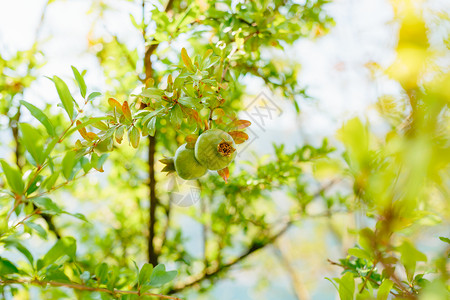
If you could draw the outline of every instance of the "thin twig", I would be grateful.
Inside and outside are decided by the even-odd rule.
[[[20,199],[16,199],[14,206],[10,212],[8,214],[6,218],[7,222],[8,221],[12,214],[15,210],[22,202]]]
[[[377,261],[373,262],[373,266],[369,272],[365,277],[363,281],[363,283],[359,291],[360,295],[363,292],[366,285],[372,274],[376,267],[377,262],[375,262]]]
[[[303,218],[309,217],[308,215],[300,214],[291,216],[284,222],[278,221],[274,224],[283,224],[280,230],[265,239],[266,240],[262,243],[253,244],[239,256],[233,260],[229,261],[228,263],[222,264],[220,259],[216,265],[206,269],[205,271],[191,277],[186,283],[176,286],[171,290],[167,293],[171,294],[182,291],[187,288],[198,284],[205,280],[215,276],[221,273],[227,269],[240,262],[250,255],[258,250],[267,246],[273,243],[289,229],[295,223]],[[319,189],[313,196],[314,199],[319,196],[326,190],[334,184],[340,182],[335,180],[330,182]],[[324,214],[311,215],[311,217],[330,217],[330,212],[328,211]]]
[[[44,286],[48,285],[56,287],[66,287],[79,290],[92,291],[108,293],[113,295],[118,294],[124,294],[141,295],[157,297],[161,299],[182,300],[177,297],[147,292],[142,293],[138,291],[117,290],[117,289],[112,290],[104,288],[94,287],[84,285],[75,283],[67,283],[52,281],[43,281],[35,279],[33,280],[0,280],[0,284],[4,285],[7,284],[30,284]]]

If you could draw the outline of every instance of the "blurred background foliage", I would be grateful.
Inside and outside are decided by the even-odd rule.
[[[0,88],[2,180],[0,251],[0,289],[5,299],[107,299],[114,296],[107,292],[91,291],[85,287],[141,291],[148,290],[185,299],[327,299],[335,295],[343,299],[381,299],[394,298],[447,299],[449,295],[449,152],[449,22],[448,11],[431,10],[432,2],[411,0],[391,1],[394,27],[399,27],[394,57],[387,67],[371,62],[366,63],[374,80],[389,80],[398,84],[399,94],[377,94],[378,100],[363,117],[340,120],[340,129],[331,137],[315,143],[297,143],[292,148],[281,138],[278,144],[263,143],[261,147],[274,149],[264,156],[258,147],[238,148],[243,153],[232,167],[228,183],[215,173],[188,184],[164,174],[159,159],[172,155],[194,129],[186,123],[178,130],[170,118],[156,118],[154,137],[142,138],[136,150],[125,143],[115,143],[105,163],[90,162],[97,171],[82,172],[83,164],[71,165],[70,151],[80,137],[77,132],[62,138],[71,122],[59,106],[43,93],[31,100],[25,97],[28,89],[43,76],[55,77],[40,70],[53,56],[43,50],[52,40],[41,32],[49,8],[67,3],[59,0],[45,2],[30,49],[10,52],[7,47],[0,48]],[[333,28],[334,22],[327,10],[328,1],[170,1],[89,1],[88,35],[79,42],[86,45],[85,54],[101,71],[102,87],[90,85],[90,67],[86,68],[87,93],[101,91],[102,95],[88,100],[80,113],[85,123],[91,117],[105,116],[111,109],[107,99],[113,97],[121,103],[128,100],[132,113],[138,115],[150,102],[139,95],[144,87],[167,88],[168,74],[180,74],[185,67],[180,55],[181,48],[186,48],[191,57],[202,56],[210,49],[220,59],[214,68],[215,79],[220,83],[224,114],[246,116],[246,99],[255,97],[248,92],[248,84],[262,84],[276,96],[276,105],[300,115],[310,96],[299,78],[302,66],[289,55],[298,40],[319,39]],[[21,100],[31,102],[46,115],[59,141],[42,169],[36,157],[51,144],[51,131]],[[178,206],[173,199],[188,192],[189,188],[201,191],[199,202],[187,207]],[[151,271],[146,263],[162,263],[179,273],[176,279],[160,288],[156,281],[169,282],[173,273]],[[125,15],[134,28],[125,35],[116,32],[123,24],[113,22],[118,14]],[[73,97],[79,101],[79,80],[64,77]],[[31,286],[47,285],[50,280],[73,289]],[[248,277],[252,278],[249,289],[238,285]],[[41,189],[52,198],[33,198]],[[122,298],[148,298],[144,296],[120,294]],[[205,119],[209,112],[199,108],[198,114]],[[68,64],[61,67],[66,73],[71,69]],[[321,283],[327,275],[331,282]],[[377,114],[375,123],[369,114]],[[328,293],[318,290],[329,287]]]

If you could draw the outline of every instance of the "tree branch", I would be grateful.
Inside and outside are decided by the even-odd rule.
[[[154,163],[155,161],[155,148],[157,140],[156,136],[149,136],[148,156],[149,176],[149,196],[150,200],[149,217],[149,227],[148,250],[148,262],[156,266],[158,262],[158,254],[156,250],[154,241],[155,237],[156,213],[156,208],[158,204],[158,201],[156,197],[156,184]],[[144,58],[144,65],[145,77],[144,82],[153,77],[153,69],[151,60],[151,56],[158,46],[160,44],[152,44],[146,50]],[[174,0],[169,0],[165,8],[165,12],[171,10]],[[142,17],[145,22],[144,14],[145,12],[145,0],[142,0]],[[146,41],[146,31],[144,26],[143,34],[144,44]]]
[[[201,274],[198,276],[183,284],[176,286],[167,293],[169,294],[173,294],[181,291],[185,289],[196,285],[205,280],[218,275],[229,268],[240,262],[249,256],[253,253],[266,246],[273,243],[273,242],[287,231],[294,222],[288,222],[284,224],[280,230],[268,238],[266,240],[264,243],[254,243],[244,252],[241,255],[225,264],[211,268],[207,269],[205,273]]]
[[[203,272],[194,276],[184,284],[176,285],[167,294],[171,294],[179,292],[185,289],[196,285],[207,279],[211,278],[221,273],[227,269],[240,262],[256,251],[269,245],[272,244],[281,236],[296,222],[304,218],[313,218],[324,217],[329,218],[332,214],[341,212],[343,211],[326,211],[325,213],[310,215],[306,215],[302,213],[291,215],[284,223],[280,220],[274,224],[284,224],[278,231],[264,240],[264,242],[253,243],[248,249],[235,259],[223,264],[218,263],[216,266],[208,268]],[[333,180],[319,189],[313,196],[314,199],[319,196],[338,181]]]
[[[67,283],[52,281],[43,281],[35,279],[36,280],[0,280],[0,284],[4,285],[9,284],[23,284],[21,285],[30,284],[42,286],[46,286],[48,285],[56,287],[66,287],[78,290],[91,291],[102,292],[114,295],[119,294],[129,294],[143,296],[143,295],[157,297],[161,299],[182,300],[176,297],[158,294],[146,292],[142,293],[138,291],[116,290],[117,289],[111,290],[104,288],[92,287],[80,284],[74,283]]]
[[[149,136],[148,160],[149,170],[149,195],[150,199],[149,216],[149,227],[148,250],[148,259],[149,263],[156,266],[158,263],[158,255],[156,252],[154,241],[155,237],[156,211],[156,207],[158,203],[156,196],[156,184],[154,162],[155,164],[155,153],[156,135],[154,136]]]
[[[292,265],[291,261],[287,258],[281,247],[277,245],[279,243],[274,243],[275,252],[277,256],[291,278],[292,285],[293,291],[295,295],[298,300],[305,300],[310,299],[309,293],[308,292],[301,280],[299,275],[296,271]]]

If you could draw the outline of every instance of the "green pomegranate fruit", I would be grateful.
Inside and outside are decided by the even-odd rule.
[[[196,179],[202,176],[207,172],[207,168],[199,163],[196,159],[194,153],[194,149],[186,148],[186,144],[182,144],[176,151],[174,159],[174,163],[175,169],[178,175],[183,179],[187,180]]]
[[[220,170],[226,168],[234,159],[236,155],[235,143],[232,137],[224,131],[219,129],[209,129],[200,135],[197,140],[195,146],[195,157],[198,162],[210,170]]]

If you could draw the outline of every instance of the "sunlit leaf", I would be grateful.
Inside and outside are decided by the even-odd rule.
[[[120,105],[120,103],[116,100],[113,98],[109,98],[108,101],[109,105],[114,109],[115,107],[116,112],[120,113],[121,114],[123,113],[122,109],[122,105]]]
[[[53,126],[47,116],[38,108],[30,103],[27,102],[23,100],[20,100],[21,104],[25,106],[35,118],[43,124],[47,131],[50,136],[56,136],[56,133]]]
[[[86,88],[87,90],[86,84],[83,77],[79,72],[74,66],[71,66],[73,73],[80,89],[81,96],[84,98],[86,94]]]
[[[245,142],[249,137],[245,132],[241,131],[230,131],[232,132],[228,132],[232,137],[236,144],[240,144]]]
[[[195,71],[194,67],[190,58],[185,48],[182,48],[181,55],[183,62],[186,67],[189,71],[194,73]]]
[[[140,137],[140,133],[138,129],[134,126],[132,126],[128,133],[129,135],[129,140],[133,148],[137,148],[139,145]]]
[[[57,76],[53,76],[53,81],[57,90],[59,96],[63,106],[69,117],[71,121],[72,120],[74,119],[74,103],[75,101],[70,93],[70,92],[65,82],[58,77]]]
[[[48,197],[37,197],[39,198],[34,198],[32,199],[33,203],[34,203],[46,213],[51,214],[60,214],[62,211],[60,207]]]
[[[11,167],[6,161],[2,160],[0,160],[0,162],[2,166],[3,172],[5,175],[8,183],[12,190],[17,194],[22,194],[24,191],[25,186],[23,181],[22,178],[20,171],[15,168]]]
[[[126,119],[131,122],[132,121],[132,117],[130,109],[127,101],[124,101],[122,105],[122,111]]]
[[[153,268],[153,272],[152,272],[149,284],[153,287],[157,287],[165,284],[173,280],[176,276],[178,272],[176,271],[167,271],[165,270],[165,266],[162,264],[158,264],[157,266]]]

